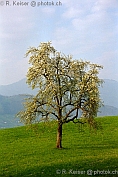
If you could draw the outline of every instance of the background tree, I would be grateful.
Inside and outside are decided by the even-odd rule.
[[[38,120],[42,121],[51,119],[56,118],[58,123],[57,133],[57,137],[56,148],[62,148],[62,127],[64,123],[74,122],[75,123],[83,123],[80,117],[81,112],[81,117],[85,117],[85,122],[89,123],[89,125],[95,128],[96,124],[94,118],[96,116],[101,103],[99,92],[99,87],[103,81],[98,78],[99,70],[102,66],[95,64],[91,64],[90,62],[84,61],[73,60],[71,56],[67,56],[63,55],[59,52],[58,52],[52,47],[50,42],[45,43],[41,43],[38,48],[31,48],[27,51],[26,56],[30,56],[29,62],[30,66],[27,73],[27,82],[33,89],[38,88],[37,96],[33,96],[28,99],[27,100],[24,105],[25,109],[19,112],[17,116],[20,117],[21,121],[26,124],[31,124]]]

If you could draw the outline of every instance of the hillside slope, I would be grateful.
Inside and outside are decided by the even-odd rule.
[[[26,127],[21,127],[9,129],[0,130],[0,177],[55,177],[65,176],[66,177],[74,176],[85,177],[91,176],[110,177],[117,177],[118,175],[118,117],[104,117],[97,120],[101,122],[103,130],[99,130],[95,133],[90,131],[90,130],[86,125],[82,127],[72,123],[64,124],[63,129],[63,138],[62,143],[63,149],[59,150],[55,148],[56,140],[57,122],[51,122],[47,124],[40,123],[36,133],[31,130],[26,130]],[[98,169],[101,173],[97,175],[93,172],[97,172]],[[103,174],[103,170],[112,174]],[[114,171],[114,174],[111,172]]]

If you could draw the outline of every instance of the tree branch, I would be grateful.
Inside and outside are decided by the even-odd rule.
[[[78,109],[80,109],[80,106],[76,106],[78,107],[75,107],[72,109],[67,113],[65,119],[64,117],[64,122],[67,123],[74,120],[74,119],[78,117]],[[72,118],[67,120],[67,119],[71,113],[75,111],[77,109],[76,115]]]

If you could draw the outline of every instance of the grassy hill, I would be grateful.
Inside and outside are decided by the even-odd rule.
[[[55,148],[56,138],[56,129],[57,127],[56,122],[46,123],[40,123],[36,132],[30,129],[26,130],[26,126],[8,129],[0,130],[0,177],[50,177],[63,176],[67,177],[74,176],[80,176],[82,177],[91,175],[96,176],[105,176],[114,177],[118,176],[118,117],[103,117],[96,120],[101,122],[103,129],[96,132],[90,132],[90,129],[86,126],[82,127],[76,124],[69,123],[64,125],[63,130],[63,149],[59,150]],[[113,174],[102,174],[104,173],[115,173]]]

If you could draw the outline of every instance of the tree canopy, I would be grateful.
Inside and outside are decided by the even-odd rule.
[[[62,135],[62,125],[71,121],[75,123],[82,123],[80,116],[81,117],[85,118],[86,122],[90,124],[91,126],[95,127],[94,118],[96,117],[98,110],[101,105],[100,95],[99,91],[99,87],[102,83],[102,80],[98,78],[99,70],[103,68],[100,65],[91,63],[87,61],[79,60],[75,60],[69,55],[67,56],[56,50],[51,44],[51,42],[41,43],[38,48],[31,47],[26,53],[26,57],[30,56],[29,62],[30,66],[27,73],[27,82],[33,89],[38,88],[36,96],[33,96],[28,99],[27,100],[24,105],[24,110],[19,112],[18,115],[23,123],[30,124],[34,123],[39,120],[39,121],[43,120],[57,119],[58,123],[58,130],[57,147],[60,148],[62,147],[61,143]]]

